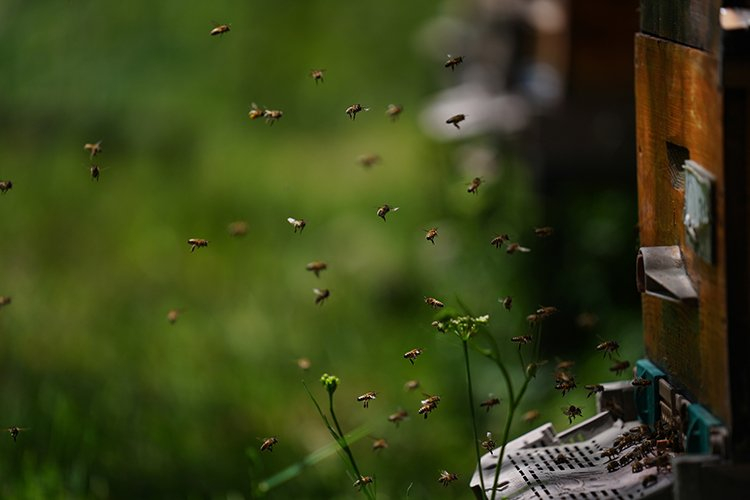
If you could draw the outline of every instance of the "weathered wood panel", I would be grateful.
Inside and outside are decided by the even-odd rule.
[[[717,55],[720,48],[719,8],[722,2],[716,0],[642,0],[640,5],[641,21],[641,32],[703,50]]]
[[[723,120],[719,62],[714,54],[639,33],[636,37],[635,63],[638,183],[641,246],[680,245],[688,272],[699,293],[698,308],[682,304],[669,304],[657,298],[643,295],[644,337],[647,356],[664,369],[691,394],[731,426],[727,341],[725,205],[722,124]],[[685,148],[690,158],[711,172],[716,178],[714,200],[715,255],[713,264],[705,262],[685,244],[682,216],[684,197],[683,187],[675,178],[674,164],[670,167],[668,150],[676,151],[675,146]]]

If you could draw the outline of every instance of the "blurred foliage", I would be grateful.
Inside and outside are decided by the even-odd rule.
[[[325,370],[341,376],[337,411],[346,428],[372,425],[372,436],[388,438],[391,448],[374,455],[368,437],[352,445],[362,468],[375,477],[380,498],[472,495],[459,483],[446,490],[436,481],[441,468],[457,472],[464,486],[475,468],[460,344],[429,327],[434,315],[422,298],[436,296],[455,309],[461,300],[477,314],[490,314],[489,329],[502,341],[526,329],[524,317],[541,303],[562,309],[547,327],[545,355],[576,358],[580,380],[589,383],[613,378],[593,348],[597,337],[575,325],[576,314],[590,311],[600,318],[594,333],[621,340],[623,357],[633,360],[640,352],[638,304],[629,276],[635,208],[633,192],[593,192],[577,185],[553,207],[533,193],[533,177],[512,141],[488,138],[446,145],[426,139],[416,124],[423,101],[454,77],[414,47],[415,33],[433,16],[444,13],[438,2],[230,1],[95,2],[88,0],[7,0],[0,5],[0,179],[12,179],[13,189],[0,197],[0,293],[14,300],[0,311],[0,424],[28,428],[17,440],[0,439],[0,495],[4,498],[250,498],[261,481],[331,442],[299,380],[316,381]],[[350,498],[356,494],[341,462],[333,456],[269,493],[272,498]],[[579,392],[564,399],[552,392],[551,362],[532,386],[528,404],[560,428],[568,426],[560,407],[575,402],[590,416],[595,404]],[[471,149],[497,152],[477,197],[465,193],[472,166],[461,163]],[[504,391],[494,368],[478,357],[474,365],[478,400]],[[421,394],[404,392],[404,381],[419,378],[423,391],[442,395],[441,407],[426,421],[416,415]],[[500,231],[532,247],[532,254],[509,255],[488,245]],[[273,127],[246,117],[251,102],[285,111]],[[91,181],[84,143],[102,140],[100,181]],[[480,414],[480,428],[500,434],[503,408]],[[246,237],[230,238],[226,225],[244,218],[250,225]],[[368,171],[356,163],[359,154],[378,152],[384,160]],[[373,108],[352,123],[343,112],[354,101]],[[532,227],[554,223],[558,232],[547,240],[535,239]],[[403,104],[404,115],[393,124],[383,114],[388,103]],[[402,208],[384,223],[374,212],[383,202]],[[313,287],[330,288],[332,297],[320,308],[314,305]],[[318,279],[305,269],[305,263],[320,259],[330,266]],[[401,407],[413,416],[396,428],[386,417]],[[213,21],[231,24],[231,31],[220,38],[208,36]],[[364,411],[355,396],[376,389],[379,397]],[[294,234],[286,217],[307,219],[305,234]],[[416,346],[425,350],[413,367],[401,355]],[[259,453],[261,438],[278,436],[273,453]],[[316,85],[308,75],[312,68],[326,68],[325,82]],[[186,239],[207,238],[210,246],[190,252]],[[423,229],[440,228],[434,247],[424,240]],[[497,298],[514,295],[513,310],[504,311]],[[174,326],[165,317],[174,307],[183,310]],[[299,371],[297,358],[310,358],[310,372]],[[532,427],[518,422],[516,435]]]

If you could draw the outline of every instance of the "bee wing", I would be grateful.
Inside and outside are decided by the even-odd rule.
[[[297,222],[297,220],[291,217],[288,217],[287,220],[289,224],[295,225]]]
[[[321,289],[317,288],[313,288],[313,292],[318,296],[323,295],[323,291]]]
[[[390,210],[394,212],[399,210],[401,208],[399,207],[390,208],[392,209]]]

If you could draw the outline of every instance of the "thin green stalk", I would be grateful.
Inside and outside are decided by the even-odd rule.
[[[522,352],[522,346],[523,345],[519,344],[518,349],[518,357],[519,355],[520,364],[522,372],[526,371],[525,370],[526,365],[525,365]]]
[[[479,447],[479,437],[477,429],[473,395],[473,390],[469,360],[468,349],[468,339],[463,339],[462,342],[463,346],[464,360],[466,370],[468,391],[468,397],[473,431],[474,435],[474,444],[478,467],[481,486],[483,493],[485,490],[485,486],[481,464],[481,455]]]

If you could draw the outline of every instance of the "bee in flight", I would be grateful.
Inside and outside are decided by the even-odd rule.
[[[296,362],[299,369],[305,371],[309,370],[311,366],[311,362],[308,358],[302,357],[303,358],[298,358]]]
[[[617,375],[621,375],[623,371],[624,371],[630,367],[630,362],[626,360],[624,361],[618,361],[609,368],[609,370],[613,372]]]
[[[528,411],[522,416],[522,420],[526,423],[530,423],[537,419],[540,415],[540,411],[533,409]]]
[[[569,405],[569,407],[562,409],[564,415],[566,415],[569,419],[569,424],[577,417],[582,417],[582,409],[573,405]]]
[[[98,181],[99,179],[101,170],[99,166],[92,164],[89,169],[90,171],[90,175],[92,179]]]
[[[263,111],[263,116],[265,117],[266,121],[269,125],[273,125],[277,121],[282,118],[283,112],[279,110],[271,110],[267,109]]]
[[[604,341],[596,346],[596,350],[604,352],[604,356],[612,358],[612,353],[617,354],[619,349],[619,342],[612,340]]]
[[[498,300],[503,306],[506,310],[510,311],[512,307],[512,300],[513,300],[511,296],[507,296],[503,298]]]
[[[322,305],[322,304],[330,295],[330,291],[327,289],[322,289],[314,288],[313,291],[316,295],[315,302],[316,305]]]
[[[385,221],[386,221],[386,214],[392,211],[395,212],[399,210],[399,207],[391,207],[387,204],[383,205],[377,209],[377,216],[381,218]]]
[[[444,306],[444,304],[440,301],[432,297],[425,297],[425,300],[424,298],[425,303],[432,307],[436,309],[445,307]]]
[[[181,313],[181,309],[172,309],[170,310],[169,310],[167,315],[167,319],[170,324],[174,324],[178,319]]]
[[[228,226],[228,231],[230,235],[235,237],[246,236],[248,229],[248,223],[245,221],[233,221]]]
[[[28,430],[28,428],[20,428],[16,426],[11,427],[6,429],[10,434],[15,443],[20,432]]]
[[[327,263],[320,261],[314,261],[306,264],[306,270],[314,272],[315,276],[319,277],[320,272],[327,269]]]
[[[373,166],[381,161],[380,155],[372,153],[374,154],[368,154],[362,155],[358,158],[358,162],[364,167],[369,168]]]
[[[480,402],[480,407],[482,407],[486,408],[486,411],[489,412],[491,408],[501,403],[500,399],[492,395],[490,395],[490,397],[486,400],[481,403]]]
[[[85,150],[89,151],[90,155],[90,159],[93,159],[93,157],[102,152],[101,144],[101,140],[95,143],[87,143],[83,145],[84,150]]]
[[[463,62],[463,58],[462,56],[458,56],[452,57],[448,54],[448,60],[445,62],[444,67],[449,68],[453,71],[454,71],[455,67]]]
[[[420,356],[423,352],[421,348],[416,348],[406,352],[403,356],[404,358],[409,360],[412,365],[414,364],[414,360],[419,356]]]
[[[585,385],[584,388],[589,391],[587,398],[594,394],[603,392],[604,390],[604,386],[600,384],[597,384],[593,385]]]
[[[223,24],[219,24],[213,21],[214,27],[210,32],[210,35],[213,36],[222,35],[230,31],[230,26],[232,25]]]
[[[547,226],[545,227],[539,227],[534,229],[534,231],[535,235],[542,238],[551,236],[555,230],[551,227]]]
[[[417,413],[424,415],[424,418],[427,419],[429,413],[436,409],[440,400],[440,397],[436,395],[428,395],[427,399],[421,401],[421,405]]]
[[[459,123],[465,120],[466,119],[466,115],[462,114],[457,114],[450,117],[450,118],[446,120],[446,124],[451,124],[455,126],[455,128],[460,129]]]
[[[426,233],[425,239],[429,241],[434,245],[435,244],[434,239],[438,236],[438,232],[437,228],[432,228],[428,230],[424,230],[427,232]]]
[[[360,491],[365,485],[373,483],[374,479],[372,477],[368,476],[360,476],[353,484],[354,487],[358,487]]]
[[[374,391],[370,391],[357,397],[357,401],[362,402],[363,402],[363,407],[368,409],[369,405],[369,401],[376,399],[376,392]]]
[[[494,247],[499,249],[503,244],[505,242],[509,241],[509,236],[506,234],[502,234],[493,238],[490,243]]]
[[[320,82],[324,82],[324,74],[326,70],[324,69],[315,69],[310,71],[310,77],[315,81],[316,85]]]
[[[473,194],[477,194],[479,186],[482,184],[482,179],[478,177],[476,177],[469,183],[469,187],[467,188],[467,192]]]
[[[353,104],[346,109],[346,113],[350,118],[351,120],[355,120],[356,116],[356,114],[362,111],[369,111],[369,108],[364,107],[360,104]]]
[[[405,420],[408,416],[408,413],[404,410],[400,409],[395,413],[389,415],[388,420],[390,422],[395,423],[397,427],[401,421]]]
[[[207,247],[208,243],[209,243],[208,240],[195,238],[187,239],[187,243],[191,246],[191,252],[194,252],[195,249],[199,247]]]
[[[260,451],[264,451],[267,450],[271,452],[274,445],[278,444],[278,439],[275,437],[269,437],[264,439],[260,447]]]
[[[516,252],[517,251],[523,253],[528,253],[531,251],[529,248],[521,246],[519,243],[509,243],[506,249],[507,254],[512,254]]]
[[[539,319],[544,319],[558,312],[557,308],[553,306],[540,306],[535,312]]]
[[[372,446],[372,451],[376,451],[384,449],[388,449],[389,445],[385,438],[380,438],[378,439],[374,439]]]
[[[306,221],[303,219],[296,219],[288,216],[287,221],[293,226],[295,234],[299,229],[300,235],[306,225]]]
[[[11,303],[12,300],[10,296],[0,296],[0,307],[5,306]]]
[[[457,480],[458,478],[457,474],[448,472],[447,470],[442,470],[439,477],[438,481],[445,487],[446,487],[452,482]]]
[[[386,111],[386,115],[393,121],[395,121],[403,111],[403,106],[393,104],[389,104]]]
[[[486,432],[486,438],[483,442],[482,440],[481,446],[488,451],[491,455],[493,454],[493,450],[496,448],[496,444],[490,432]]]
[[[530,335],[525,335],[521,336],[515,336],[511,338],[511,341],[520,345],[530,344],[533,339],[534,338]]]
[[[4,194],[13,187],[13,183],[9,180],[5,180],[7,181],[0,181],[0,191]]]
[[[254,101],[251,105],[251,108],[248,114],[249,118],[252,120],[265,116],[265,114],[266,110],[259,108]]]
[[[416,390],[420,386],[420,382],[417,380],[410,380],[405,383],[404,388],[405,390],[410,391]]]

